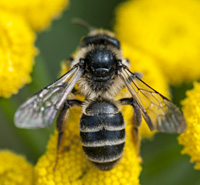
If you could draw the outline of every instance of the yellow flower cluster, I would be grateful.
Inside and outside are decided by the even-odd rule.
[[[155,59],[156,62],[167,77],[169,82],[174,84],[186,81],[191,81],[200,78],[200,70],[199,66],[200,56],[200,44],[199,46],[200,38],[200,1],[192,0],[165,0],[161,1],[153,0],[130,0],[123,3],[117,8],[116,15],[115,31],[119,39],[127,43],[143,53],[144,55],[148,55]]]
[[[59,0],[55,1],[39,0],[30,1],[20,0],[16,1],[12,0],[0,0],[0,62],[0,79],[1,83],[0,88],[0,97],[8,97],[13,94],[17,92],[23,85],[31,81],[30,74],[34,63],[33,60],[36,53],[36,49],[34,48],[35,34],[33,29],[38,31],[43,29],[49,26],[51,20],[58,16],[68,3],[68,0]]]
[[[183,107],[183,111],[187,122],[187,130],[179,136],[178,140],[180,144],[181,144],[185,147],[184,148],[182,151],[183,154],[187,154],[191,156],[191,162],[195,162],[196,163],[195,168],[200,170],[200,83],[196,83],[198,82],[194,83],[194,88],[191,90],[187,92],[187,97],[182,103]]]
[[[84,185],[113,185],[111,184],[120,185],[125,185],[129,184],[134,185],[139,185],[139,177],[141,169],[140,163],[140,159],[137,153],[133,142],[131,133],[132,127],[127,125],[126,129],[127,133],[126,145],[122,159],[117,166],[113,169],[109,171],[101,171],[97,169],[87,160],[82,148],[80,140],[79,132],[79,128],[80,116],[81,112],[80,108],[72,108],[69,115],[69,119],[67,123],[65,134],[65,138],[62,147],[62,152],[59,156],[58,163],[55,170],[54,170],[56,155],[57,136],[52,136],[49,142],[46,153],[41,157],[36,165],[35,170],[35,180],[37,185]]]
[[[35,36],[32,30],[31,30],[23,19],[10,13],[0,11],[0,16],[0,62],[0,82],[1,80],[0,89],[0,96],[4,97],[8,97],[12,94],[17,92],[19,88],[30,81],[30,73],[32,70],[33,62],[33,58],[36,52],[34,45]]]
[[[32,185],[33,179],[33,169],[32,165],[27,162],[24,157],[15,154],[7,150],[4,150],[0,151],[0,184],[3,185]]]
[[[43,29],[50,25],[51,20],[59,16],[61,12],[62,11],[63,11],[68,3],[68,0],[58,0],[54,1],[42,0],[29,0],[31,1],[21,0],[16,1],[14,0],[0,0],[0,10],[4,10],[9,11],[15,14],[21,15],[33,29],[38,31]]]

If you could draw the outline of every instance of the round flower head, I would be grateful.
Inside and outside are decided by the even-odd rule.
[[[25,158],[19,155],[17,155],[7,150],[1,150],[0,153],[0,184],[3,185],[23,185],[21,184],[28,185],[32,185],[33,179],[33,168],[25,159]]]
[[[36,53],[36,49],[34,48],[34,44],[35,36],[31,29],[27,25],[25,21],[22,18],[12,14],[4,12],[0,12],[0,35],[1,39],[0,44],[1,42],[0,49],[0,79],[1,83],[0,88],[0,97],[8,97],[12,94],[17,92],[19,88],[30,81],[30,72],[32,71],[33,63],[33,58]]]
[[[5,10],[22,16],[33,29],[38,31],[43,29],[50,25],[51,20],[59,16],[61,12],[62,11],[63,11],[68,3],[68,0],[46,1],[48,0],[30,0],[32,1],[20,0],[17,1],[13,0],[9,0],[3,1],[5,0],[0,0],[0,10]]]
[[[128,185],[126,184],[139,185],[139,176],[141,169],[140,163],[140,159],[136,150],[131,133],[132,129],[131,125],[127,124],[126,129],[127,133],[126,144],[123,157],[119,163],[112,170],[108,171],[101,171],[92,165],[87,159],[82,149],[79,133],[79,127],[81,111],[80,108],[73,108],[70,111],[68,120],[66,124],[65,137],[62,144],[60,153],[58,156],[58,162],[55,167],[56,156],[57,138],[57,134],[54,136],[52,136],[49,142],[46,153],[41,157],[35,167],[35,180],[37,185],[73,185],[77,184],[82,185],[105,185],[112,184],[119,185]]]
[[[153,57],[164,73],[167,77],[170,83],[179,83],[185,81],[191,81],[200,78],[200,70],[199,66],[200,54],[199,52],[200,48],[199,44],[200,40],[200,26],[199,22],[200,16],[200,2],[195,0],[166,0],[162,1],[152,0],[131,0],[121,4],[116,11],[116,21],[115,30],[120,40],[126,42],[135,48],[141,51],[146,55],[149,55]]]
[[[199,169],[200,171],[200,83],[196,83],[198,82],[194,83],[194,88],[191,90],[187,92],[187,97],[182,103],[183,107],[183,111],[187,122],[187,130],[179,136],[178,140],[180,144],[182,144],[184,147],[183,151],[182,149],[182,154],[189,154],[187,155],[191,156],[191,162],[195,162],[195,169]]]

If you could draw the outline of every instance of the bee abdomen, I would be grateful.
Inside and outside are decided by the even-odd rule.
[[[92,116],[88,116],[84,114],[83,115],[81,119],[80,130],[80,134],[83,147],[83,149],[88,159],[98,168],[102,170],[109,170],[113,168],[122,156],[125,143],[125,126],[123,118],[121,113],[119,112],[115,114],[101,114]]]

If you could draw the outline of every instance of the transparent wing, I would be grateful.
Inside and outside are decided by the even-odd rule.
[[[34,95],[30,98],[24,103],[20,106],[15,114],[15,124],[17,127],[26,128],[39,128],[43,127],[48,126],[52,123],[58,111],[66,100],[82,73],[82,69],[78,66],[74,68],[73,68],[68,72],[56,81],[43,89],[39,92]]]
[[[186,123],[183,114],[178,107],[165,97],[156,91],[144,82],[136,75],[133,73],[131,73],[128,68],[123,67],[120,76],[124,82],[127,88],[131,94],[133,98],[134,102],[136,102],[142,113],[143,117],[151,130],[158,130],[162,132],[169,133],[179,133],[183,132],[186,128]]]

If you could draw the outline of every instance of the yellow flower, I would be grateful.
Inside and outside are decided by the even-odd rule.
[[[178,142],[184,146],[184,148],[182,151],[183,154],[189,154],[187,155],[191,156],[191,162],[195,162],[195,169],[199,169],[200,171],[200,83],[196,83],[198,82],[194,83],[194,88],[191,90],[187,92],[187,97],[182,103],[183,107],[183,111],[187,122],[187,130],[179,136],[178,140],[180,141]]]
[[[54,136],[52,136],[49,142],[46,153],[41,157],[36,165],[35,170],[35,183],[38,185],[77,185],[107,185],[111,184],[120,185],[125,185],[129,184],[134,185],[139,185],[139,177],[141,169],[140,160],[134,146],[131,133],[132,128],[131,125],[127,125],[126,129],[127,133],[126,144],[124,152],[122,159],[117,166],[113,169],[109,171],[101,171],[92,166],[86,158],[81,145],[79,133],[79,128],[80,116],[81,112],[80,108],[72,108],[69,115],[69,119],[67,123],[65,134],[65,138],[62,145],[62,152],[59,156],[58,163],[55,170],[54,170],[56,155],[57,138],[57,134]]]
[[[32,165],[27,162],[23,156],[17,155],[7,150],[1,150],[0,153],[0,184],[3,185],[32,185],[33,179],[33,169]]]
[[[124,56],[130,60],[130,65],[131,63],[130,70],[133,72],[139,72],[143,76],[142,79],[149,85],[156,90],[162,94],[167,97],[169,97],[169,93],[168,84],[166,79],[163,74],[160,70],[158,66],[153,57],[149,56],[142,52],[127,44],[123,43],[122,42],[122,47]],[[140,128],[140,134],[142,138],[151,137],[155,132],[150,131],[144,119]],[[123,110],[124,117],[127,117],[131,122],[132,117],[133,116],[129,113],[132,112],[131,107],[125,107]]]
[[[30,0],[32,1],[20,0],[17,1],[13,0],[0,0],[0,10],[5,10],[22,16],[33,29],[38,31],[48,27],[52,19],[54,19],[60,15],[60,14],[65,8],[68,3],[68,0],[58,0],[54,1],[42,0]]]
[[[10,13],[2,12],[1,10],[0,15],[0,62],[0,79],[1,83],[0,88],[0,96],[5,97],[9,97],[12,93],[17,93],[18,89],[30,81],[30,72],[32,71],[33,63],[33,58],[36,53],[34,46],[35,35],[22,18],[17,16]]]
[[[144,53],[144,55],[148,55],[154,58],[156,62],[167,77],[170,83],[179,83],[185,81],[191,81],[200,78],[200,70],[199,66],[200,56],[200,21],[200,1],[192,0],[165,0],[161,1],[153,0],[131,0],[121,4],[117,9],[116,14],[116,21],[115,30],[119,39],[125,42]]]

